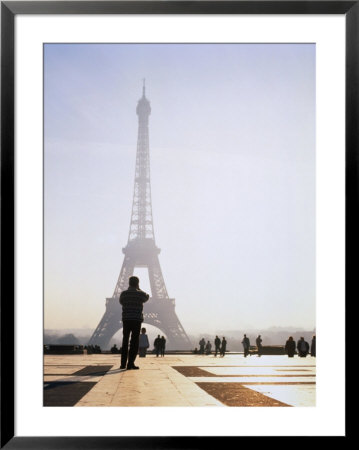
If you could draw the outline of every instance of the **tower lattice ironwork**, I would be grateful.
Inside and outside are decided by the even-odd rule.
[[[144,83],[142,97],[138,102],[136,110],[138,117],[138,134],[134,188],[131,219],[127,245],[123,248],[124,258],[121,270],[112,297],[106,299],[106,310],[101,320],[89,341],[89,345],[98,345],[103,349],[107,347],[111,338],[122,326],[122,310],[119,300],[120,293],[128,287],[128,278],[133,275],[135,267],[144,267],[148,269],[149,278],[152,296],[144,306],[144,322],[158,328],[167,336],[168,342],[167,348],[179,350],[187,350],[191,348],[191,343],[175,312],[175,300],[169,297],[163,277],[158,256],[161,250],[156,246],[153,223],[150,178],[149,131],[148,123],[151,110],[150,103],[146,97]]]

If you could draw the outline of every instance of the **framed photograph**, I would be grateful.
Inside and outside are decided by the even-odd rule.
[[[347,436],[345,386],[346,343],[345,308],[348,299],[356,294],[354,256],[357,247],[359,66],[358,62],[359,2],[225,1],[1,2],[1,391],[1,448],[198,448],[218,439],[260,436]]]

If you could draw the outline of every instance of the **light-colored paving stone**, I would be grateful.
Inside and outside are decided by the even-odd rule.
[[[95,386],[77,402],[75,406],[211,406],[225,406],[195,383],[239,383],[250,389],[292,406],[315,406],[315,384],[307,384],[315,382],[315,358],[289,358],[285,356],[254,356],[246,358],[237,354],[228,354],[224,358],[201,355],[167,355],[163,358],[151,354],[144,358],[136,358],[136,364],[140,366],[140,370],[125,371],[120,369],[120,355],[102,354],[98,355],[44,355],[44,381],[48,383],[56,381],[67,382],[72,381],[87,382],[96,382]],[[105,364],[113,367],[103,375],[98,374],[79,376],[73,374],[88,366],[104,366]],[[189,376],[176,370],[176,366],[196,367],[203,370],[203,376]]]
[[[151,355],[136,362],[141,368],[135,371],[121,371],[118,364],[114,367],[105,375],[101,379],[94,388],[79,401],[75,406],[221,406],[222,404],[201,389],[190,380],[180,374],[171,367],[171,365],[184,362],[177,358],[163,358],[159,359]]]
[[[264,383],[284,383],[288,384],[299,383],[303,383],[303,385],[308,383],[312,383],[316,381],[314,377],[302,378],[297,377],[285,378],[263,377],[258,376],[248,377],[245,376],[241,377],[227,377],[188,377],[193,382],[213,382],[211,383],[220,382],[228,382],[232,383],[235,382],[243,384],[249,383],[251,384],[255,383],[259,384]]]
[[[248,385],[244,384],[244,386],[252,389],[274,399],[284,402],[292,406],[300,407],[303,406],[315,406],[315,397],[316,399],[315,385],[293,385]]]
[[[273,367],[255,367],[255,374],[253,369],[253,367],[199,367],[215,375],[223,376],[228,375],[238,375],[242,376],[244,375],[267,376],[285,377],[300,376],[304,377],[311,376],[315,376],[315,368],[309,368],[304,371],[300,369],[293,369],[291,368],[278,370],[277,368]]]

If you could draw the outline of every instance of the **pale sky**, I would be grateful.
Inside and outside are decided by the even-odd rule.
[[[282,326],[315,327],[315,44],[46,44],[44,53],[45,117],[44,182],[45,196],[45,328],[95,328],[105,312],[105,298],[112,296],[123,260],[122,248],[127,244],[132,202],[137,138],[136,104],[142,94],[142,79],[146,77],[146,94],[152,109],[149,123],[153,217],[156,243],[162,250],[159,258],[169,296],[176,299],[176,312],[186,331],[190,333]],[[142,289],[149,291],[149,284],[145,269],[134,272],[140,276]]]

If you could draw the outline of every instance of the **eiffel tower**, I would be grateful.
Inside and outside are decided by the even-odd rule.
[[[150,103],[145,95],[145,83],[144,81],[142,98],[138,102],[136,110],[138,117],[138,135],[134,189],[130,227],[127,245],[122,250],[125,256],[115,289],[111,298],[106,298],[106,310],[101,320],[89,341],[89,345],[98,345],[103,349],[107,347],[111,338],[122,326],[122,308],[119,302],[120,293],[128,287],[128,278],[133,275],[135,267],[147,267],[152,296],[144,305],[144,322],[160,329],[167,337],[167,348],[178,350],[187,350],[191,348],[191,343],[178,318],[175,311],[175,300],[169,297],[163,277],[158,256],[161,250],[156,246],[153,223],[150,178],[149,139],[148,124],[151,111]]]

